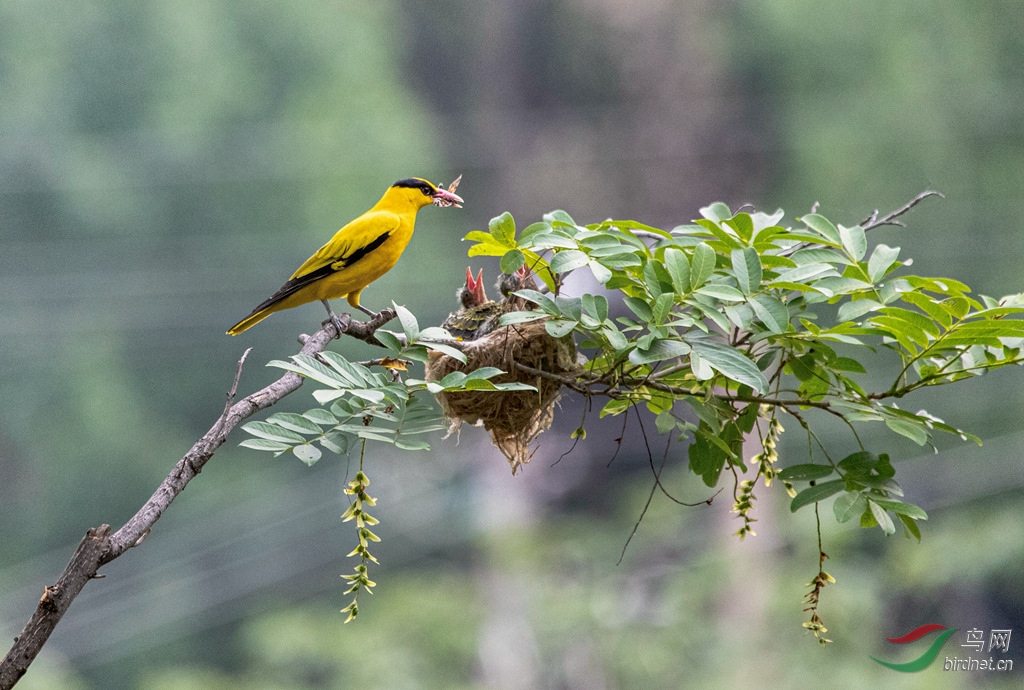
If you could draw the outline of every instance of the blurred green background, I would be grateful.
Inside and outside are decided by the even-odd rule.
[[[902,247],[918,274],[955,276],[987,295],[1024,291],[1024,7],[1021,3],[595,0],[242,3],[118,0],[99,3],[8,0],[0,12],[0,634],[16,635],[89,526],[124,523],[220,413],[240,352],[253,346],[239,391],[244,395],[278,376],[260,364],[295,352],[295,336],[323,318],[319,304],[283,312],[236,339],[223,335],[343,223],[368,208],[395,179],[415,175],[446,183],[463,172],[464,210],[425,209],[401,265],[363,293],[363,302],[378,309],[394,298],[431,324],[448,314],[467,261],[460,237],[507,209],[524,225],[559,207],[586,223],[617,216],[668,228],[689,221],[711,200],[801,215],[817,201],[826,217],[852,225],[876,208],[891,210],[927,187],[946,193],[911,213],[907,229],[880,229],[873,239]],[[557,464],[584,409],[568,396],[530,466],[517,478],[475,428],[420,455],[375,450],[367,463],[380,518],[376,595],[362,598],[359,621],[342,627],[343,581],[353,530],[340,522],[347,461],[328,457],[315,466],[238,448],[234,435],[138,549],[102,569],[107,578],[87,586],[19,687],[178,689],[343,688],[1018,687],[1024,668],[1024,508],[1020,371],[1005,371],[910,401],[986,439],[982,449],[949,440],[936,457],[884,433],[870,440],[894,453],[908,498],[930,511],[922,544],[834,523],[825,509],[826,568],[839,582],[824,593],[821,611],[835,644],[822,649],[802,630],[801,598],[818,565],[812,513],[789,514],[784,492],[758,490],[756,537],[739,544],[728,498],[686,509],[657,498],[620,564],[616,562],[649,491],[650,474],[636,422],[626,429],[624,451],[608,466],[621,422],[591,423],[589,438]],[[944,673],[940,662],[918,674],[898,674],[869,660],[911,658],[883,640],[930,621],[964,629],[1014,628],[1012,673]],[[666,483],[690,501],[708,497],[676,452]],[[807,449],[791,421],[782,462],[805,462]],[[305,388],[280,408],[301,411],[312,405]],[[346,342],[337,346],[356,358],[371,350]],[[494,280],[497,262],[475,262]]]

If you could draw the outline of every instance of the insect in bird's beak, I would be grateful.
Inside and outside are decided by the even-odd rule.
[[[462,208],[463,199],[454,193],[461,181],[462,175],[459,175],[449,186],[447,190],[443,188],[439,187],[434,194],[432,203],[439,207],[449,207],[453,206],[457,208]]]

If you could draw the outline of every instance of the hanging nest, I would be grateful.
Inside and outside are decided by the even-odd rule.
[[[482,425],[490,434],[492,442],[508,460],[514,475],[520,466],[529,462],[533,453],[528,446],[551,425],[554,417],[554,407],[560,395],[561,384],[551,379],[519,370],[516,363],[552,374],[565,375],[576,371],[576,348],[571,336],[555,339],[546,332],[544,319],[499,328],[475,340],[463,342],[461,348],[467,359],[465,364],[449,356],[434,353],[426,367],[426,380],[437,381],[454,371],[470,372],[483,367],[496,367],[506,372],[490,380],[495,383],[519,382],[534,386],[537,390],[507,391],[503,392],[483,391],[443,392],[436,396],[446,417],[451,420],[449,435],[458,431],[463,423]]]

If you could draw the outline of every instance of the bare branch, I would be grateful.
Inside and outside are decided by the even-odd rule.
[[[45,588],[36,610],[7,655],[0,664],[0,688],[8,690],[15,685],[41,650],[59,621],[74,599],[90,579],[97,577],[96,572],[107,544],[109,525],[103,525],[88,531],[62,574],[55,584]]]
[[[271,384],[233,404],[243,365],[249,350],[239,360],[224,410],[213,425],[178,462],[141,509],[117,531],[111,534],[109,524],[90,529],[56,584],[46,588],[35,612],[0,665],[0,690],[9,690],[25,673],[75,598],[90,579],[99,578],[98,569],[141,543],[173,501],[202,469],[236,426],[259,411],[273,405],[302,386],[303,378],[290,371]],[[343,334],[373,344],[378,344],[374,337],[376,330],[395,317],[394,310],[386,309],[376,318],[366,322],[353,321],[347,313],[339,319],[343,329],[341,334],[331,321],[325,322],[320,330],[310,336],[303,336],[300,354],[313,355],[323,351],[332,340]]]
[[[941,198],[946,198],[940,192],[933,190],[927,190],[922,192],[901,207],[878,219],[878,212],[877,208],[866,220],[862,221],[861,225],[865,231],[884,225],[905,226],[902,222],[895,220],[900,216],[905,214],[922,201],[927,198],[933,196],[937,196]]]

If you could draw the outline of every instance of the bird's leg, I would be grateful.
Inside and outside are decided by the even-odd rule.
[[[337,329],[339,337],[347,331],[347,326],[332,310],[329,303],[326,299],[320,300],[327,310],[331,322]]]
[[[389,307],[381,310],[380,312],[375,312],[361,305],[356,304],[355,307],[366,314],[370,317],[370,322],[374,323],[378,325],[382,325],[397,317],[395,310]]]
[[[369,309],[368,308],[358,304],[356,304],[355,307],[372,318],[370,319],[376,319],[380,317],[380,314]]]

